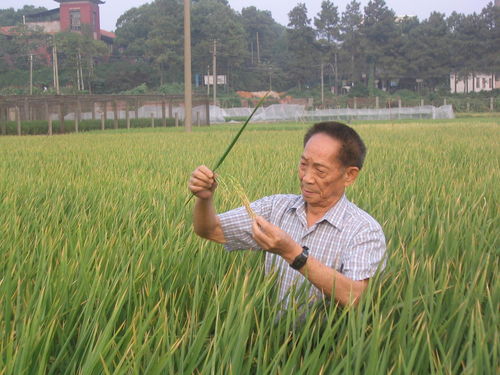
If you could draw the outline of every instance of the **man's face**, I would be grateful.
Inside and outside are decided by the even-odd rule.
[[[338,159],[339,152],[341,148],[340,142],[323,133],[317,133],[311,137],[305,146],[299,165],[299,177],[302,195],[308,205],[313,206],[328,208],[332,207],[342,196],[346,187],[352,183],[356,177],[359,169],[355,167],[344,167]]]

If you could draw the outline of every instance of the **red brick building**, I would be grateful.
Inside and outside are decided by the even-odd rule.
[[[81,31],[82,25],[88,25],[92,31],[94,39],[98,41],[101,37],[99,5],[105,3],[99,0],[54,0],[60,3],[60,23],[62,31]]]
[[[111,45],[115,37],[114,33],[100,29],[100,12],[99,5],[104,4],[102,0],[53,0],[60,4],[59,8],[25,16],[25,25],[40,28],[46,33],[53,34],[60,32],[70,31],[79,32],[86,28],[90,29],[92,35],[95,40],[101,40]],[[15,26],[7,26],[5,27],[0,27],[0,33],[7,35],[13,35],[12,28]]]

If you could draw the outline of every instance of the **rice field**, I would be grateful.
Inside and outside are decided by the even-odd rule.
[[[213,165],[238,130],[228,125],[197,129],[189,135],[178,129],[145,129],[84,133],[59,136],[0,137],[0,374],[445,374],[494,374],[499,372],[500,242],[499,200],[500,172],[500,122],[495,117],[444,121],[354,124],[368,146],[367,162],[355,185],[348,190],[348,197],[382,223],[388,242],[389,259],[385,272],[374,278],[357,308],[342,308],[333,303],[280,312],[274,276],[264,274],[262,252],[226,253],[221,246],[197,238],[190,229],[192,200],[186,208],[188,175],[199,164]],[[220,168],[218,174],[238,180],[250,200],[277,193],[299,193],[296,170],[306,124],[250,125]],[[241,205],[241,198],[229,188],[219,190],[216,202],[221,211]]]

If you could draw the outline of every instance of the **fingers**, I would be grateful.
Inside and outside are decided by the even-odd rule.
[[[215,174],[210,169],[203,165],[195,169],[192,174],[191,177],[200,181],[207,183],[213,184],[215,181]]]
[[[268,243],[269,239],[263,231],[256,218],[252,223],[252,227],[253,237],[259,246],[265,250],[269,250],[269,248],[270,248]]]
[[[194,194],[201,198],[207,198],[211,196],[217,185],[215,178],[215,174],[208,168],[203,165],[197,168],[193,171],[189,180],[188,186],[190,191]]]
[[[267,236],[272,236],[276,234],[276,232],[280,231],[280,229],[266,220],[266,219],[261,216],[256,216],[254,220],[254,222],[259,230],[259,232]]]
[[[253,236],[256,241],[262,248],[266,250],[270,250],[273,246],[274,242],[274,235],[272,230],[274,226],[271,224],[261,216],[256,216],[253,221],[252,226]]]
[[[253,237],[259,246],[265,250],[281,255],[286,253],[295,243],[291,237],[284,231],[280,228],[269,222],[261,216],[256,216],[252,224]]]
[[[212,171],[207,167],[204,165],[200,165],[194,172],[194,173],[197,172],[209,178],[215,179],[215,175],[213,171]]]

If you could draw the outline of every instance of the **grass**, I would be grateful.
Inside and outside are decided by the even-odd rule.
[[[354,124],[368,145],[367,163],[357,182],[348,192],[349,198],[373,215],[383,226],[388,242],[389,259],[386,271],[374,279],[357,309],[342,309],[333,304],[310,309],[301,323],[296,322],[302,310],[290,309],[280,318],[274,277],[264,275],[262,252],[225,253],[220,246],[199,239],[192,233],[190,209],[184,208],[189,173],[199,164],[213,165],[237,130],[230,125],[196,129],[191,135],[180,129],[141,129],[82,133],[59,136],[0,137],[0,374],[139,374],[192,373],[275,374],[279,373],[328,374],[492,374],[498,371],[500,339],[498,331],[500,298],[499,267],[499,122],[493,118]],[[242,182],[250,200],[274,193],[298,193],[296,170],[306,124],[251,124],[218,172]],[[221,211],[241,205],[241,197],[220,190],[216,202]]]
[[[26,121],[21,123],[21,135],[47,135],[49,126],[47,121]],[[79,132],[84,132],[101,130],[101,120],[81,120],[78,126]],[[0,123],[0,135],[17,135],[17,122],[13,121],[6,122]],[[151,119],[142,118],[140,119],[130,119],[130,128],[143,128],[152,127],[152,123]],[[63,133],[71,133],[75,131],[75,121],[71,120],[64,120]],[[60,121],[56,120],[52,122],[53,134],[60,134],[61,130]],[[114,129],[115,125],[115,120],[105,120],[104,127],[105,130]],[[120,119],[116,124],[118,129],[126,129],[127,125],[126,120]],[[166,126],[170,127],[174,127],[176,123],[174,118],[166,118]],[[163,127],[163,120],[156,118],[154,122],[155,127]],[[180,126],[182,126],[182,121],[178,121]]]

